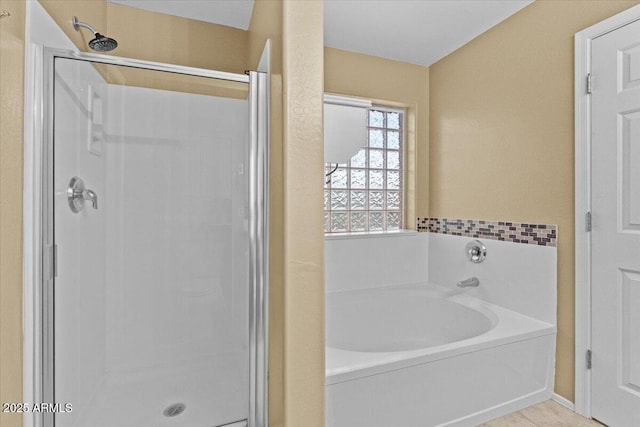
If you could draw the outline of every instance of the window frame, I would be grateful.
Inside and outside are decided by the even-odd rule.
[[[387,192],[395,190],[386,189],[386,173],[391,170],[386,167],[386,156],[389,151],[386,145],[382,148],[369,146],[369,133],[371,129],[382,129],[385,133],[384,139],[388,130],[396,130],[385,127],[370,126],[369,115],[371,111],[381,111],[385,113],[398,113],[400,117],[399,128],[399,160],[400,186],[399,190],[400,202],[398,211],[400,223],[398,229],[368,230],[351,231],[349,226],[349,231],[331,231],[331,213],[335,211],[331,209],[323,210],[323,214],[329,214],[329,231],[324,230],[325,237],[334,237],[354,235],[359,236],[371,234],[378,235],[390,234],[394,235],[408,230],[406,226],[406,211],[407,157],[407,108],[378,104],[372,104],[367,110],[367,121],[365,125],[367,132],[367,144],[360,149],[382,149],[385,153],[385,167],[381,169],[370,168],[368,154],[366,167],[354,169],[365,169],[367,176],[367,186],[361,190],[367,192],[367,207],[362,210],[354,210],[350,208],[340,212],[347,213],[349,225],[351,212],[361,212],[367,214],[367,228],[369,228],[369,213],[378,211],[385,214],[385,226],[386,224],[386,213],[395,211],[386,209],[386,200]],[[385,185],[380,191],[384,192],[385,202],[385,208],[378,210],[369,210],[369,192],[379,190],[369,187],[369,170],[381,170],[385,172]],[[344,189],[348,192],[349,201],[351,196],[350,192],[354,190],[350,184],[350,175],[347,174],[348,186]],[[338,164],[340,168],[344,168],[348,171],[352,169],[350,162]],[[325,174],[330,165],[336,164],[324,163]],[[331,191],[332,187],[324,186],[324,191]]]

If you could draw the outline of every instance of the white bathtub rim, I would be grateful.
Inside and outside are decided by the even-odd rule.
[[[556,326],[486,302],[466,294],[432,283],[418,283],[420,284],[388,286],[384,289],[420,289],[433,290],[437,292],[446,292],[451,300],[475,309],[482,307],[483,311],[487,310],[493,313],[498,319],[497,324],[491,329],[483,334],[467,339],[434,347],[405,351],[376,353],[372,352],[362,352],[338,349],[330,347],[326,347],[326,384],[329,385],[431,362],[460,355],[542,336],[556,334]],[[337,292],[375,292],[377,289],[340,291]],[[514,323],[520,327],[513,328]]]
[[[517,316],[532,320],[544,325],[555,326],[554,324],[529,316],[523,314],[511,309],[492,303],[470,294],[471,288],[459,288],[453,285],[448,286],[429,281],[427,282],[420,282],[397,284],[388,285],[371,288],[365,288],[330,291],[326,295],[333,294],[374,292],[388,290],[401,290],[405,289],[409,290],[413,289],[418,290],[430,291],[453,301],[480,311],[488,317],[493,322],[498,320],[495,311],[507,312]]]
[[[344,368],[326,368],[326,382],[327,386],[370,376],[382,374],[423,364],[435,362],[441,360],[479,351],[490,348],[499,347],[544,336],[555,335],[557,329],[553,327],[547,331],[538,331],[525,334],[516,339],[505,338],[471,346],[464,346],[452,349],[443,354],[428,355],[418,354],[411,356],[406,355],[407,352],[394,352],[395,358],[390,356],[383,359],[373,359],[363,361],[357,365]],[[326,356],[327,360],[332,357],[349,359],[348,355],[339,353],[360,353],[350,351],[327,348]],[[415,350],[410,353],[420,353],[420,350]]]
[[[457,295],[461,295],[468,294],[468,289],[459,288],[454,286],[447,286],[429,281],[422,280],[417,282],[416,281],[396,283],[381,284],[379,285],[345,289],[326,290],[325,296],[332,294],[352,293],[359,292],[375,291],[380,290],[401,288],[408,287],[428,287],[432,288],[439,293],[445,293],[449,297]]]
[[[364,290],[343,291],[327,295],[326,306],[327,317],[334,316],[353,316],[355,312],[352,306],[363,308],[371,300],[376,306],[382,301],[383,306],[393,308],[388,312],[366,310],[367,314],[358,317],[368,325],[366,331],[339,323],[327,321],[327,347],[342,350],[369,353],[402,353],[436,347],[436,345],[411,346],[411,348],[398,349],[388,348],[371,349],[358,348],[357,343],[361,342],[362,334],[369,335],[372,326],[378,320],[370,317],[390,316],[385,320],[393,325],[392,329],[411,330],[417,325],[438,324],[446,314],[456,310],[462,310],[459,316],[474,316],[462,322],[461,331],[468,330],[467,338],[457,338],[449,337],[451,341],[438,344],[438,346],[473,338],[484,334],[497,326],[499,320],[494,310],[491,310],[489,305],[476,298],[466,296],[437,285],[428,285],[424,284],[405,285]],[[406,313],[414,313],[403,323],[394,323],[396,319],[393,313],[395,307]],[[374,335],[369,336],[368,347],[372,347],[377,340],[384,342],[386,335]],[[421,305],[413,306],[413,302],[422,300],[426,303],[431,301],[437,305],[428,309]],[[429,310],[440,309],[438,300],[450,308],[434,313]],[[429,333],[422,331],[417,334],[415,330],[411,337],[428,337]],[[476,322],[487,322],[486,327],[473,331],[476,327]],[[336,325],[341,326],[337,331],[330,329]],[[339,304],[336,312],[333,303]],[[446,323],[441,323],[444,328]],[[448,320],[453,321],[455,317]]]

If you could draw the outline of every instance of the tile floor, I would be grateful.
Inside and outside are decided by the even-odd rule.
[[[481,425],[480,427],[603,427],[603,425],[596,421],[584,418],[565,407],[552,400],[549,400],[539,404],[505,416]]]

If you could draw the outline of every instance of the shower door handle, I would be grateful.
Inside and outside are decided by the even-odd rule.
[[[84,209],[85,201],[88,201],[94,209],[98,209],[98,199],[97,195],[93,190],[87,189],[82,179],[78,177],[73,177],[70,181],[67,190],[67,197],[70,209],[74,213],[78,213]]]

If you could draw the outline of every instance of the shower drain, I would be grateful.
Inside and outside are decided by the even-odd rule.
[[[167,417],[173,417],[181,414],[186,409],[186,405],[182,403],[175,403],[166,408],[163,412],[163,415]]]

